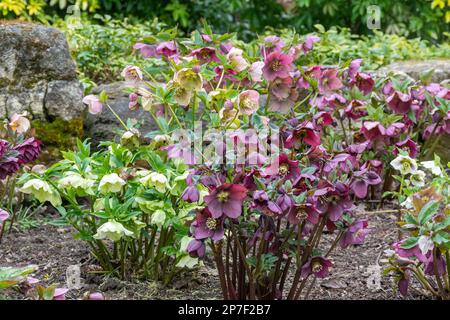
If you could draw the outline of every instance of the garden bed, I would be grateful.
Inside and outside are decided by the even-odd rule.
[[[129,299],[137,300],[158,299],[187,299],[191,300],[212,299],[221,299],[221,293],[216,271],[211,260],[206,260],[204,266],[175,279],[172,285],[165,287],[156,282],[144,282],[137,280],[122,281],[112,277],[108,277],[88,272],[88,268],[95,269],[88,250],[83,242],[73,239],[74,232],[71,227],[57,227],[47,224],[43,224],[36,228],[12,233],[5,238],[0,255],[0,260],[11,266],[34,264],[39,265],[39,269],[35,276],[46,283],[53,284],[58,283],[65,287],[66,272],[67,266],[81,264],[82,289],[78,290],[70,290],[66,297],[74,299],[80,298],[86,292],[103,292],[107,298],[112,300]],[[318,280],[310,294],[310,299],[401,299],[394,287],[393,278],[381,276],[381,288],[377,290],[370,290],[366,287],[369,275],[367,271],[369,266],[380,264],[383,252],[396,240],[397,234],[395,224],[396,216],[388,214],[369,214],[359,211],[357,217],[369,219],[369,224],[371,231],[363,245],[344,250],[337,248],[332,259],[335,265],[327,278]],[[418,286],[414,285],[406,297],[402,299],[426,299]],[[7,299],[30,299],[24,295],[11,289],[5,292]],[[326,236],[324,243],[329,242]]]

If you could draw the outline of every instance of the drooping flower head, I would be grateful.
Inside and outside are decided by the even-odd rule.
[[[227,55],[227,58],[232,67],[233,70],[237,72],[241,72],[248,68],[249,67],[249,63],[247,61],[243,56],[243,52],[241,49],[233,47],[234,48],[231,48]]]
[[[125,67],[122,72],[121,75],[127,81],[134,82],[143,80],[143,74],[140,68],[136,66],[129,65]]]
[[[206,247],[203,241],[195,239],[194,239],[190,241],[187,247],[187,251],[190,256],[194,258],[200,257],[198,258],[200,258],[204,256],[206,251]]]
[[[240,216],[242,212],[242,207],[243,201],[247,194],[247,189],[241,185],[235,184],[225,183],[212,190],[209,195],[205,196],[204,199],[208,209],[211,213],[214,218],[219,218],[225,215],[230,218],[234,219]]]
[[[366,170],[361,170],[353,172],[354,180],[351,185],[351,187],[357,197],[361,199],[365,198],[367,196],[368,186],[373,185],[379,185],[382,181],[380,177],[375,171],[370,171]]]
[[[410,156],[398,155],[395,159],[390,162],[391,166],[395,169],[399,171],[404,175],[412,173],[416,171],[418,167],[417,164],[416,160],[409,157]]]
[[[351,245],[359,245],[363,243],[367,234],[369,233],[368,225],[368,221],[366,220],[359,220],[352,223],[343,235],[340,241],[340,245],[343,249]]]
[[[38,157],[41,151],[41,141],[33,137],[26,140],[22,143],[15,146],[14,146],[13,150],[17,151],[19,153],[18,157],[20,165],[21,164],[29,163],[35,161]]]
[[[87,105],[88,105],[88,112],[94,115],[99,114],[102,110],[103,106],[99,99],[94,95],[89,95],[83,98],[83,103]]]
[[[19,159],[15,157],[7,157],[3,159],[0,159],[0,179],[4,179],[7,177],[12,175],[17,172],[20,168]]]
[[[326,94],[329,94],[343,87],[342,81],[338,78],[338,70],[334,69],[328,69],[324,71],[323,71],[320,77],[318,86],[319,92]]]
[[[238,97],[237,102],[238,107],[241,114],[250,115],[254,114],[258,109],[259,107],[259,96],[260,96],[258,92],[254,90],[246,90],[242,92],[241,92]]]
[[[156,46],[154,45],[150,45],[143,43],[139,43],[138,41],[133,47],[133,49],[138,50],[139,50],[142,55],[144,58],[148,58],[157,56],[156,50]]]
[[[280,215],[284,212],[281,209],[275,202],[270,200],[268,194],[263,190],[256,190],[253,194],[253,201],[251,205],[252,208],[260,210],[260,211],[269,216]]]
[[[166,57],[172,57],[177,55],[177,47],[175,42],[173,41],[167,41],[160,43],[156,48],[156,52],[158,55],[162,55]]]
[[[180,70],[175,74],[174,81],[175,83],[179,84],[179,86],[187,91],[198,91],[202,89],[203,85],[203,80],[201,74],[194,71],[194,70],[188,68],[184,68]]]
[[[410,111],[411,111],[412,102],[412,98],[410,95],[400,92],[396,91],[390,95],[386,100],[387,103],[390,108],[395,112],[401,114],[406,114]]]
[[[254,62],[250,67],[248,71],[250,77],[253,82],[261,82],[262,80],[263,71],[262,70],[264,66],[264,62],[262,61],[256,61],[258,62]]]
[[[125,228],[121,223],[114,220],[109,220],[109,221],[105,223],[98,228],[96,233],[94,236],[94,238],[99,240],[108,239],[115,242],[120,240],[122,237],[127,236],[132,236],[133,232]]]
[[[282,153],[275,159],[272,162],[268,167],[263,170],[262,175],[268,177],[277,176],[282,177],[286,179],[294,179],[300,175],[300,170],[298,161],[289,160],[288,154]]]
[[[8,149],[10,145],[8,141],[0,139],[0,159],[1,159]]]
[[[31,127],[30,122],[27,117],[27,113],[25,111],[24,113],[18,114],[13,114],[10,120],[9,125],[12,131],[16,132],[19,134],[23,134],[27,132],[30,128]]]
[[[324,278],[328,275],[329,271],[329,269],[332,265],[331,261],[323,257],[318,256],[310,258],[302,267],[301,270],[301,275],[304,280],[307,277],[312,274],[318,278]]]

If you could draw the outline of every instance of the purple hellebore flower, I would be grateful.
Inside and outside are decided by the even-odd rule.
[[[312,203],[308,202],[305,203],[299,204],[295,204],[293,208],[289,211],[288,218],[289,223],[293,224],[297,224],[306,219],[307,220],[311,223],[316,225],[319,221],[319,213],[316,209]]]
[[[402,242],[397,242],[392,245],[397,255],[401,258],[409,258],[413,257],[417,258],[420,262],[427,263],[430,259],[424,255],[420,249],[418,245],[408,249],[401,248]]]
[[[411,112],[412,101],[413,101],[410,95],[400,92],[396,91],[390,95],[386,100],[387,103],[390,108],[395,112],[399,114],[407,114],[410,110]]]
[[[319,81],[318,88],[320,93],[324,93],[327,94],[339,89],[343,86],[342,82],[338,77],[338,70],[334,69],[328,69],[324,71],[323,71],[319,79]]]
[[[99,292],[93,292],[95,293],[90,293],[88,297],[88,300],[105,300],[105,296],[101,293]]]
[[[321,144],[321,139],[318,133],[314,129],[314,125],[311,121],[306,121],[301,123],[295,127],[287,138],[284,146],[287,148],[293,148],[298,149],[305,144],[312,146],[310,147],[315,147]]]
[[[64,300],[66,299],[65,294],[70,290],[66,288],[56,288],[54,292],[53,300]]]
[[[433,259],[432,255],[429,260],[425,265],[425,274],[430,275],[435,275],[435,263],[436,261],[437,266],[436,264],[437,273],[441,276],[446,273],[446,263],[445,259],[440,252],[437,252],[436,256],[436,260]]]
[[[157,55],[156,50],[156,46],[154,45],[150,45],[143,43],[136,43],[133,47],[133,49],[138,50],[139,50],[144,58],[156,57]]]
[[[366,220],[359,220],[357,221],[356,221],[349,227],[340,240],[340,245],[342,248],[346,248],[351,245],[359,245],[363,243],[367,234],[369,233],[368,226],[368,221]]]
[[[410,271],[406,269],[403,271],[398,283],[398,287],[399,291],[402,296],[406,296],[408,292],[408,289],[410,281]]]
[[[289,72],[293,71],[293,58],[290,56],[279,51],[274,51],[267,56],[264,62],[263,73],[264,76],[267,81],[272,81],[278,78],[285,78],[289,77]]]
[[[280,215],[284,214],[283,213],[282,209],[274,202],[270,200],[267,194],[264,190],[256,190],[253,194],[253,201],[251,205],[251,208],[257,209],[261,211],[265,214],[269,216]]]
[[[242,207],[243,201],[247,194],[247,190],[244,186],[236,184],[225,183],[216,188],[212,190],[210,194],[204,197],[205,202],[209,210],[214,218],[219,218],[224,215],[230,218],[234,219],[240,216],[242,212]]]
[[[285,193],[283,193],[277,198],[276,202],[284,214],[288,213],[292,209],[294,208],[295,203],[292,197]]]
[[[353,155],[345,153],[340,153],[335,156],[330,160],[326,163],[323,169],[325,173],[329,173],[337,168],[338,168],[339,172],[344,172],[348,173],[348,172],[352,171],[357,164],[357,160],[356,159]]]
[[[353,174],[354,179],[351,184],[351,188],[354,192],[357,197],[361,199],[365,198],[367,196],[368,186],[371,185],[376,185],[380,184],[382,180],[376,172],[366,170],[355,171]]]
[[[195,258],[198,257],[200,258],[204,256],[206,251],[206,247],[203,241],[197,240],[198,239],[194,239],[190,241],[187,247],[187,252],[188,252],[190,256]]]
[[[357,74],[361,66],[363,60],[361,59],[356,59],[352,61],[351,62],[348,69],[348,75],[351,81],[354,81]]]
[[[354,203],[350,200],[348,186],[344,185],[343,183],[337,182],[333,185],[327,181],[324,187],[319,185],[313,195],[313,200],[317,202],[316,207],[320,214],[327,213],[329,219],[333,222],[338,221],[346,211],[350,211],[355,209]]]
[[[375,82],[371,76],[371,75],[364,73],[357,72],[357,73],[354,79],[350,83],[350,85],[356,85],[359,90],[365,95],[369,94],[373,89],[375,85]]]
[[[312,36],[307,36],[303,44],[302,45],[302,49],[305,54],[306,54],[313,49],[315,43],[319,41],[320,41],[320,37],[319,37],[315,35],[310,35]]]
[[[209,210],[206,208],[197,213],[195,221],[192,224],[193,227],[195,227],[194,236],[197,240],[202,240],[210,237],[213,241],[218,241],[222,239],[224,235],[223,220],[222,218],[217,219],[213,217]]]
[[[276,95],[272,95],[269,102],[269,110],[273,112],[277,112],[282,113],[284,114],[289,113],[297,101],[299,94],[297,89],[295,88],[291,88],[288,97],[283,99],[282,98],[278,98]]]
[[[162,55],[167,57],[171,57],[176,55],[177,53],[177,47],[175,42],[173,41],[167,41],[160,43],[156,48],[156,52],[158,55]]]
[[[277,36],[268,36],[264,38],[264,46],[260,49],[262,49],[263,56],[271,53],[275,51],[280,51],[285,45],[285,43],[283,39]]]
[[[9,218],[9,213],[6,211],[2,209],[0,209],[0,222],[3,222]]]
[[[283,177],[286,179],[294,179],[300,175],[299,161],[295,161],[289,160],[288,155],[284,153],[282,153],[266,168],[263,170],[262,175],[267,177],[270,176],[278,176]]]
[[[399,149],[408,151],[408,153],[411,158],[415,158],[417,156],[418,152],[418,147],[416,143],[411,139],[410,138],[406,138],[405,140],[398,142],[394,145],[398,148],[394,149],[394,155],[397,156],[399,152]]]
[[[386,135],[386,128],[378,122],[376,121],[365,121],[362,126],[361,131],[361,132],[367,140],[372,140],[372,141],[382,137]]]
[[[317,256],[310,259],[302,266],[301,271],[301,277],[304,279],[308,277],[309,275],[313,274],[318,278],[324,278],[328,275],[329,271],[329,269],[332,265],[331,261],[323,257]]]
[[[330,113],[325,111],[321,111],[321,112],[316,113],[313,118],[313,120],[314,128],[317,130],[321,130],[324,128],[323,127],[331,125],[335,122],[334,121]]]
[[[385,133],[387,137],[395,137],[402,133],[406,127],[407,126],[403,123],[399,123],[397,122],[392,124],[387,128]]]
[[[8,148],[10,145],[8,141],[0,139],[0,160],[6,152]]]
[[[184,201],[191,203],[199,201],[199,199],[200,195],[198,190],[195,186],[191,185],[193,186],[188,186],[184,191],[181,197]]]
[[[272,96],[274,96],[278,99],[283,100],[288,98],[290,94],[292,86],[293,80],[293,78],[289,76],[290,77],[282,78],[276,78],[272,83],[271,88],[271,92]]]
[[[370,141],[365,141],[367,142],[364,142],[356,144],[352,144],[347,147],[346,151],[353,155],[354,156],[361,154],[367,149],[370,143]]]
[[[84,104],[88,105],[88,112],[94,115],[101,113],[103,106],[103,105],[98,98],[94,95],[89,95],[85,97],[84,97],[82,101]]]
[[[347,116],[352,119],[359,119],[367,115],[366,106],[367,103],[365,101],[357,100],[353,100],[345,107],[344,111]]]
[[[214,62],[220,62],[220,60],[217,56],[216,53],[216,49],[211,47],[202,47],[204,48],[199,48],[192,51],[189,55],[190,56],[195,56],[200,63],[201,64],[205,64],[213,61]]]
[[[130,93],[129,96],[129,109],[133,111],[137,109],[138,109],[139,105],[139,95],[136,93]]]
[[[19,160],[19,164],[23,164],[28,163],[35,161],[38,157],[41,151],[41,141],[37,140],[37,139],[33,137],[24,141],[24,142],[13,147],[13,150],[19,152],[18,158]]]
[[[17,172],[20,168],[19,159],[14,157],[8,157],[5,159],[0,159],[0,179],[5,179],[6,177],[11,175]]]

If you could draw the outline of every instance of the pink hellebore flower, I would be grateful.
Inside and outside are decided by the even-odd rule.
[[[315,35],[310,35],[312,36],[307,36],[303,44],[302,45],[302,49],[305,54],[306,54],[313,49],[315,43],[319,41],[320,41],[320,37],[319,37]]]
[[[194,235],[197,240],[200,240],[210,238],[214,241],[218,241],[222,239],[224,235],[223,218],[214,218],[208,209],[204,207],[204,209],[197,213],[194,221],[192,224],[193,227],[195,227]]]
[[[136,93],[130,93],[129,96],[129,109],[133,111],[134,110],[138,109],[139,105],[139,95]]]
[[[105,300],[105,296],[101,293],[99,292],[95,292],[90,294],[89,293],[88,300]]]
[[[283,39],[277,36],[269,36],[264,38],[264,42],[263,53],[265,55],[269,54],[272,52],[281,50],[285,45],[285,43]]]
[[[240,113],[247,115],[251,115],[253,114],[258,110],[259,106],[259,98],[260,96],[258,92],[254,90],[245,90],[239,94],[237,101],[237,103]]]
[[[286,54],[284,54],[280,51],[274,51],[267,56],[264,62],[263,73],[264,76],[267,81],[272,81],[278,78],[285,78],[289,77],[289,73],[293,70],[293,58]]]
[[[241,72],[249,67],[249,64],[242,55],[244,53],[241,49],[233,47],[234,48],[231,48],[227,55],[227,58],[231,65],[232,65],[232,69],[237,72]]]
[[[390,108],[395,112],[399,114],[407,114],[410,110],[411,112],[412,101],[413,101],[410,95],[400,92],[396,91],[390,95],[386,100],[387,103]]]
[[[329,273],[329,269],[332,265],[331,261],[323,257],[317,256],[310,259],[302,266],[301,271],[301,277],[304,279],[310,275],[312,274],[316,276],[318,278],[325,278],[328,274]]]
[[[386,132],[386,128],[382,126],[379,122],[373,121],[365,121],[361,129],[361,132],[367,140],[374,140],[381,137],[385,136]]]
[[[299,94],[296,88],[291,88],[289,92],[289,96],[287,98],[281,99],[276,96],[277,95],[272,95],[269,102],[269,110],[273,112],[279,112],[284,114],[289,113],[294,106],[297,101]]]
[[[199,48],[192,51],[189,55],[190,56],[195,56],[200,63],[201,64],[205,64],[213,61],[216,62],[220,62],[220,60],[217,56],[216,53],[216,49],[211,47],[202,47],[204,48]]]
[[[156,48],[156,52],[158,55],[162,55],[166,57],[172,57],[176,55],[177,55],[177,47],[174,41],[167,41],[160,43]]]
[[[247,194],[247,190],[244,186],[236,184],[225,183],[216,188],[208,195],[204,197],[205,202],[209,210],[214,218],[219,218],[224,215],[230,218],[234,219],[240,216],[242,212],[242,204]]]
[[[9,148],[10,146],[10,145],[8,141],[0,139],[0,160]]]
[[[204,256],[206,251],[206,247],[203,241],[197,240],[198,239],[194,239],[190,241],[187,247],[187,250],[188,254],[192,257],[200,257],[200,258]]]
[[[70,290],[66,288],[56,288],[54,294],[53,300],[64,300],[66,299],[65,294]]]
[[[134,82],[143,80],[143,74],[140,68],[135,66],[134,66],[129,65],[125,67],[121,74],[122,77],[124,77],[126,81]]]
[[[293,148],[298,149],[305,144],[312,146],[310,147],[315,147],[321,144],[321,138],[315,130],[314,124],[309,121],[305,121],[296,126],[287,138],[285,142],[285,148]]]
[[[340,89],[343,85],[341,80],[338,77],[338,70],[334,69],[328,69],[324,71],[323,70],[321,77],[319,78],[319,82],[318,86],[319,92],[324,93],[331,93],[336,90]]]
[[[262,70],[264,66],[264,62],[262,61],[256,61],[258,62],[254,62],[250,67],[248,72],[249,72],[250,77],[253,82],[261,82],[262,80],[263,71]]]
[[[363,117],[367,115],[366,107],[367,102],[359,100],[353,100],[345,107],[344,111],[347,116],[352,119],[358,119]]]
[[[0,222],[3,222],[9,218],[9,213],[6,211],[2,209],[0,209]]]
[[[361,92],[365,95],[369,94],[373,89],[375,85],[375,82],[369,74],[363,73],[358,72],[355,77],[353,81],[350,82],[351,85],[356,85]]]
[[[262,175],[267,177],[276,176],[283,177],[286,179],[293,179],[297,178],[300,174],[299,162],[297,161],[289,160],[287,154],[282,153],[275,159],[272,162],[268,167],[263,170]]]
[[[89,114],[90,113],[94,115],[101,113],[103,105],[102,104],[98,98],[94,95],[89,95],[83,98],[83,103],[88,105]]]
[[[23,134],[27,132],[30,128],[31,127],[30,122],[27,117],[27,113],[25,112],[21,114],[13,114],[10,120],[9,126],[13,131],[18,133],[19,134]]]
[[[356,221],[349,227],[340,240],[340,245],[342,248],[346,248],[351,245],[358,245],[363,244],[364,241],[366,236],[369,232],[368,225],[368,221],[366,220],[360,220]]]
[[[410,138],[406,138],[405,140],[398,142],[394,145],[397,147],[393,152],[395,156],[397,156],[399,152],[399,148],[401,150],[406,150],[411,158],[415,158],[417,156],[418,152],[418,147],[416,143],[411,139]]]
[[[133,47],[133,49],[138,50],[139,50],[144,58],[148,58],[157,56],[156,51],[156,46],[154,45],[150,45],[143,43],[136,43]]]
[[[362,63],[362,59],[356,59],[352,61],[351,62],[348,69],[348,75],[351,81],[355,80],[355,78],[359,70]]]
[[[371,185],[376,185],[380,184],[382,180],[381,179],[377,173],[373,171],[363,170],[359,170],[361,171],[356,171],[353,173],[355,180],[352,182],[351,187],[357,197],[361,199],[365,198],[367,196],[368,186]]]
[[[277,99],[286,99],[289,97],[292,86],[293,80],[290,76],[286,78],[277,78],[272,82],[271,89],[271,94],[275,95]]]

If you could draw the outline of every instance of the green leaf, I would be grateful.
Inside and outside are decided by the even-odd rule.
[[[417,237],[410,237],[403,242],[400,247],[404,249],[410,249],[416,246],[418,242],[419,238]]]
[[[419,225],[420,224],[422,225],[429,221],[439,208],[439,202],[435,201],[431,201],[425,205],[420,212],[418,216]]]

